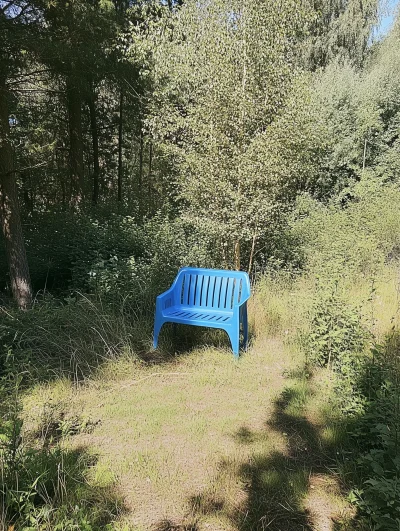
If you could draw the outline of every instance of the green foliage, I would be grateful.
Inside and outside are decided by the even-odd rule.
[[[363,401],[363,413],[351,432],[352,441],[358,451],[357,462],[359,469],[358,483],[349,497],[374,524],[374,529],[391,530],[398,529],[400,520],[399,507],[400,453],[399,443],[400,423],[400,379],[399,366],[398,362],[399,342],[398,332],[394,330],[383,345],[378,345],[373,348],[371,354],[360,367],[358,373],[353,373],[353,396],[359,396]]]
[[[375,25],[378,21],[380,8],[380,2],[376,0],[368,0],[362,3],[355,0],[335,0],[328,2],[317,0],[312,3],[316,14],[310,30],[310,35],[305,43],[305,56],[308,67],[314,69],[327,66],[333,59],[350,60],[354,65],[361,66],[368,53],[368,46]]]
[[[312,363],[337,369],[343,374],[352,372],[352,367],[357,363],[357,359],[364,346],[367,335],[362,323],[360,311],[345,303],[338,293],[338,283],[329,286],[325,285],[316,292],[314,305],[310,322],[310,332],[308,338],[308,359]]]
[[[88,482],[88,468],[93,465],[93,457],[75,452],[58,449],[29,450],[20,448],[10,462],[2,460],[0,490],[4,504],[4,523],[18,526],[22,531],[45,530],[58,530],[69,531],[76,530],[93,531],[97,529],[112,529],[107,523],[111,516],[116,516],[118,509],[117,499],[107,499],[109,495],[106,489],[91,486]]]
[[[88,260],[86,253],[72,265],[73,285],[97,293],[107,300],[112,301],[125,300],[125,309],[138,313],[153,311],[155,297],[168,286],[179,268],[185,264],[211,263],[213,254],[207,251],[207,242],[201,241],[195,234],[191,234],[181,221],[169,221],[167,216],[160,214],[141,226],[137,225],[134,219],[128,216],[116,219],[114,224],[107,222],[97,226],[96,237],[101,233],[98,228],[103,228],[104,236],[113,244],[107,248],[104,241],[95,242],[96,250],[92,255],[92,260]],[[117,246],[118,240],[122,244],[119,250]]]
[[[380,270],[383,264],[398,257],[400,226],[400,217],[397,206],[400,199],[400,194],[397,187],[365,186],[366,182],[362,181],[350,190],[355,201],[343,205],[339,198],[326,206],[312,199],[307,195],[300,196],[293,214],[294,220],[292,225],[295,237],[301,240],[308,270],[326,279],[339,278],[353,278],[359,275],[363,277],[372,277],[376,271]]]
[[[121,504],[118,498],[113,492],[112,485],[98,486],[90,480],[90,469],[96,461],[95,457],[82,450],[65,450],[58,446],[38,448],[30,445],[24,440],[23,423],[20,417],[20,402],[19,395],[22,376],[18,371],[18,365],[13,355],[9,352],[5,364],[5,371],[0,377],[1,417],[0,415],[0,494],[2,501],[2,512],[0,516],[0,524],[3,529],[16,528],[22,531],[47,530],[71,531],[76,530],[89,531],[113,529],[110,522],[119,512]]]
[[[211,3],[190,1],[159,25],[148,37],[146,26],[143,40],[147,39],[154,66],[154,89],[148,124],[153,135],[161,144],[164,153],[176,168],[177,195],[180,199],[183,218],[192,224],[196,231],[211,238],[219,254],[219,262],[240,267],[240,244],[261,248],[260,240],[268,231],[268,227],[278,227],[289,196],[293,197],[296,186],[292,179],[303,181],[315,172],[311,150],[302,151],[308,140],[313,145],[313,133],[302,109],[297,106],[293,83],[299,74],[295,59],[295,38],[304,28],[308,15],[306,4],[288,1],[279,4],[268,1],[247,3],[218,0]],[[295,132],[292,127],[296,118],[304,128]],[[246,268],[250,259],[249,255],[242,262]],[[306,92],[299,80],[299,92]]]
[[[365,179],[350,189],[355,201],[344,203],[338,198],[326,206],[305,195],[298,200],[293,229],[303,243],[308,274],[320,276],[309,318],[309,330],[305,344],[310,365],[327,366],[333,369],[335,403],[338,409],[336,422],[343,425],[347,434],[337,458],[344,483],[350,487],[349,499],[359,510],[358,516],[353,523],[355,528],[365,520],[365,528],[394,530],[399,528],[399,481],[400,466],[398,441],[400,432],[399,341],[398,333],[394,328],[383,343],[367,348],[369,342],[376,343],[374,309],[366,309],[376,304],[375,278],[379,278],[386,264],[398,259],[399,214],[397,206],[400,198],[397,186],[380,186]],[[369,293],[365,293],[363,303],[357,306],[351,301],[349,290],[362,283],[370,285]]]
[[[169,283],[175,275],[178,268],[184,264],[212,261],[212,249],[207,241],[202,241],[189,231],[187,226],[179,221],[169,220],[168,214],[161,213],[141,225],[134,216],[113,213],[108,209],[73,214],[69,212],[49,212],[38,215],[31,219],[27,229],[27,249],[30,266],[32,282],[36,290],[42,290],[46,292],[68,294],[68,289],[94,293],[117,301],[122,296],[128,296],[137,311],[141,311],[154,302],[149,300]],[[6,264],[4,260],[0,267],[1,275],[6,279]]]
[[[360,119],[358,115],[360,106],[359,101],[360,74],[348,63],[339,63],[335,61],[322,71],[315,74],[313,81],[312,104],[316,113],[325,125],[324,132],[326,144],[326,151],[320,162],[319,177],[312,189],[314,195],[320,199],[339,193],[359,176],[363,161],[364,138],[358,132]]]
[[[354,64],[348,61],[334,61],[314,76],[313,104],[326,125],[327,143],[326,157],[321,161],[321,176],[313,192],[319,197],[326,197],[339,192],[363,178],[372,183],[397,182],[399,177],[399,146],[398,141],[399,119],[399,85],[400,81],[399,60],[399,49],[400,27],[397,22],[390,34],[380,43],[371,48],[368,60],[362,70],[355,68]]]

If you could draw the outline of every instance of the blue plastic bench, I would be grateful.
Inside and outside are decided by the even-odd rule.
[[[168,322],[223,329],[227,332],[231,342],[234,355],[239,357],[240,324],[242,326],[244,341],[244,347],[247,348],[248,336],[247,301],[250,296],[250,283],[248,274],[244,272],[222,270],[191,268],[181,268],[170,289],[157,297],[156,306],[154,332],[154,348],[157,348],[159,333],[164,323]]]

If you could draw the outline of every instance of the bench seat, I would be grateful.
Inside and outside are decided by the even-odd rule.
[[[214,327],[218,328],[223,323],[227,324],[233,317],[233,311],[200,310],[194,311],[193,307],[175,306],[164,311],[163,310],[163,315],[170,322],[185,324]]]

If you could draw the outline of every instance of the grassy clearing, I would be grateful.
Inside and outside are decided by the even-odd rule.
[[[58,432],[62,447],[69,451],[84,447],[97,456],[86,481],[100,485],[114,485],[122,497],[124,509],[118,519],[117,528],[139,531],[150,529],[276,530],[337,529],[351,519],[353,513],[347,501],[336,471],[336,455],[346,430],[336,418],[329,398],[333,392],[331,378],[326,370],[317,371],[312,378],[302,369],[305,359],[300,348],[313,298],[314,283],[302,277],[296,281],[281,277],[261,279],[250,306],[252,346],[237,363],[227,348],[227,341],[222,334],[193,335],[188,328],[176,340],[165,330],[162,350],[156,355],[148,350],[141,357],[129,355],[111,359],[99,366],[91,378],[77,384],[73,379],[56,380],[38,385],[24,396],[26,436],[30,434],[43,444]],[[392,289],[393,274],[387,269],[387,278],[377,288],[376,299],[383,316],[396,307]],[[369,287],[366,282],[360,291],[356,288],[348,293],[361,299]],[[188,343],[196,341],[214,346],[187,348]],[[375,327],[387,325],[377,314]]]
[[[313,235],[308,268],[297,276],[282,272],[259,278],[249,308],[251,334],[250,350],[235,362],[223,333],[180,327],[176,333],[167,325],[162,333],[160,350],[151,351],[151,325],[115,306],[113,314],[100,301],[83,298],[59,308],[43,305],[7,324],[4,332],[14,338],[15,354],[35,361],[36,384],[23,395],[24,442],[40,451],[92,456],[77,482],[85,486],[86,511],[101,506],[114,507],[98,517],[92,529],[227,531],[273,530],[277,531],[309,529],[334,531],[367,529],[346,499],[349,491],[372,476],[368,470],[364,476],[357,470],[357,456],[369,456],[377,447],[375,433],[354,452],[349,446],[349,432],[363,430],[369,414],[375,424],[380,420],[371,404],[361,404],[352,381],[340,380],[330,368],[310,368],[309,336],[313,331],[315,341],[325,340],[314,360],[323,360],[331,341],[338,347],[334,354],[336,369],[351,370],[356,356],[365,356],[363,370],[367,370],[371,345],[385,341],[388,331],[399,326],[398,266],[393,255],[392,217],[388,214],[378,221],[388,228],[375,238],[373,225],[355,246],[354,239],[368,224],[359,225],[351,210],[359,208],[358,204],[338,214],[320,210],[302,222],[303,239]],[[358,327],[365,333],[366,343],[358,352],[346,345],[351,337],[355,346]],[[350,415],[338,406],[342,394],[349,398]],[[316,305],[323,303],[321,321],[314,321]],[[74,486],[70,487],[72,495],[65,507],[74,507]],[[331,318],[335,326],[324,328]],[[397,342],[392,355],[399,354]],[[374,388],[382,394],[379,382]]]
[[[268,416],[272,401],[279,393],[281,381],[275,377],[282,372],[282,350],[278,342],[270,345],[270,360],[266,362],[263,349],[254,350],[254,359],[247,358],[240,364],[235,364],[227,352],[208,349],[194,352],[185,358],[179,358],[161,366],[126,363],[119,376],[105,382],[101,377],[78,390],[64,385],[64,403],[70,403],[77,416],[89,418],[99,424],[91,434],[79,434],[65,442],[73,446],[90,446],[102,456],[97,465],[102,472],[117,478],[131,513],[129,520],[140,530],[167,519],[180,522],[193,513],[200,503],[203,491],[213,487],[228,497],[229,507],[240,499],[240,484],[232,471],[218,474],[222,463],[244,463],[249,452],[248,446],[240,444],[240,433],[261,431]],[[281,451],[284,445],[283,439],[272,431],[250,445],[252,450],[261,453],[267,450]],[[53,390],[51,385],[40,395],[44,409]],[[38,389],[26,402],[27,410],[32,399],[40,410]],[[241,378],[243,367],[246,371],[246,379]]]

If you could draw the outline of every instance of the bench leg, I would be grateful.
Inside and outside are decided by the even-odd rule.
[[[242,320],[243,332],[243,347],[246,351],[247,350],[248,342],[248,322],[247,309],[247,305],[245,304],[243,308]]]
[[[158,337],[161,329],[164,323],[161,319],[158,319],[156,318],[154,326],[153,341],[153,345],[154,349],[156,349],[158,344]]]
[[[239,322],[236,327],[232,328],[228,331],[227,332],[231,342],[233,352],[235,357],[238,358],[239,356],[239,339],[240,327]]]

